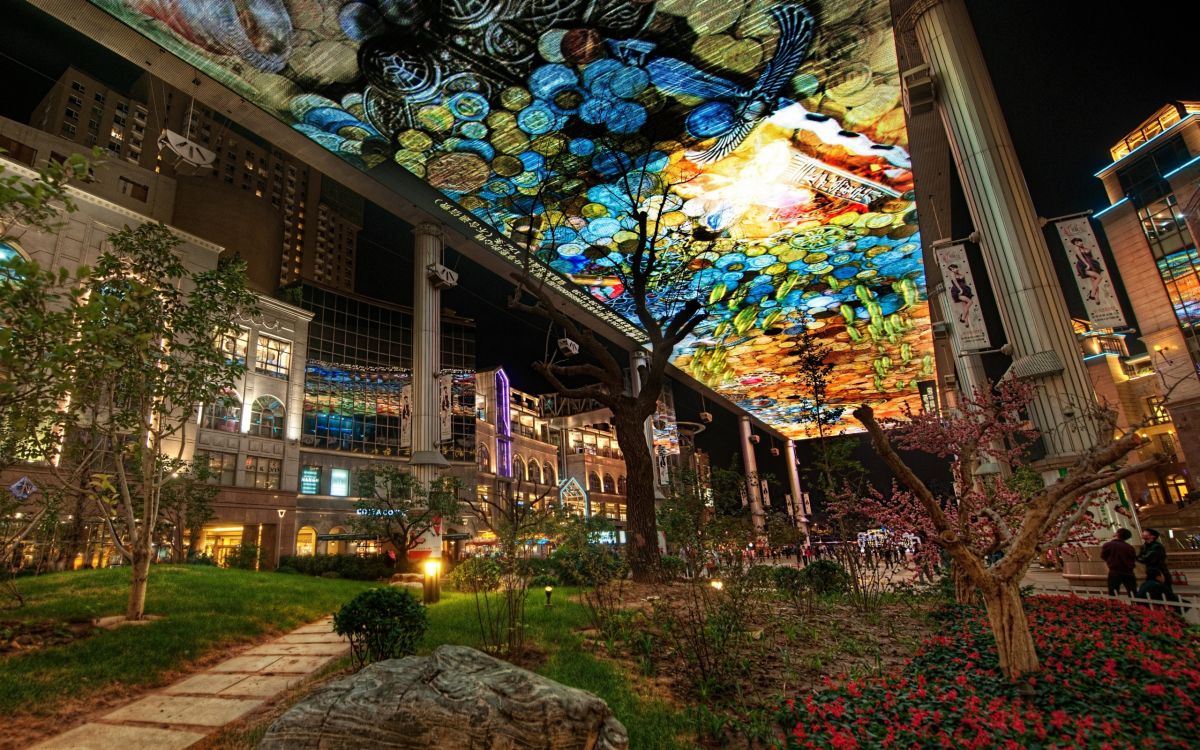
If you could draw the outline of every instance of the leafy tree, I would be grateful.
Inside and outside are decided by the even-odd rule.
[[[459,485],[449,478],[439,479],[426,488],[407,471],[390,464],[378,464],[359,471],[357,479],[359,500],[356,504],[357,513],[352,526],[359,532],[373,535],[390,543],[396,552],[398,565],[407,566],[408,554],[420,544],[423,536],[446,519],[459,515]]]
[[[237,261],[222,262],[213,270],[191,271],[176,251],[179,241],[169,227],[151,223],[114,232],[94,268],[82,278],[85,295],[73,308],[74,336],[70,338],[76,363],[68,382],[72,410],[59,416],[62,434],[83,435],[82,443],[99,452],[92,484],[102,520],[108,525],[116,549],[131,565],[131,584],[126,617],[135,620],[143,616],[152,552],[161,520],[163,489],[176,480],[163,457],[183,458],[198,407],[213,400],[244,373],[245,364],[227,358],[215,343],[222,337],[236,333],[236,321],[250,317],[255,310],[253,294],[247,289],[244,264]]]
[[[1012,679],[1041,669],[1020,597],[1019,586],[1032,561],[1047,548],[1086,541],[1090,535],[1091,511],[1098,493],[1123,478],[1156,466],[1162,458],[1120,464],[1141,442],[1135,429],[1118,436],[1113,412],[1102,410],[1086,419],[1096,438],[1095,446],[1080,455],[1055,483],[1035,488],[1017,472],[1025,465],[1028,444],[1039,436],[1024,416],[1035,386],[1010,380],[965,398],[959,411],[951,414],[923,413],[904,421],[881,426],[868,405],[855,410],[854,415],[867,429],[877,452],[899,480],[889,496],[874,490],[858,500],[859,509],[896,533],[915,533],[946,552],[953,560],[956,573],[983,595],[1003,672]],[[951,497],[937,496],[897,452],[895,448],[917,450],[950,460],[955,490]]]
[[[181,461],[167,457],[160,457],[164,464],[161,469],[170,479],[162,486],[161,513],[163,525],[160,535],[168,538],[172,549],[172,561],[179,563],[186,562],[190,551],[199,543],[200,531],[205,523],[214,517],[213,503],[220,489],[212,482],[213,474],[207,460]]]

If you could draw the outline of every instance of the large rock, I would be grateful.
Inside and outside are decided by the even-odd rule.
[[[273,723],[259,746],[260,750],[407,748],[426,750],[627,750],[627,732],[603,700],[588,692],[563,685],[465,646],[440,646],[431,655],[378,662],[349,677],[320,688]]]

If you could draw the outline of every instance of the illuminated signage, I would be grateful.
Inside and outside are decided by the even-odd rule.
[[[645,2],[454,2],[242,3],[234,14],[226,0],[154,3],[137,0],[91,0],[98,6],[385,185],[410,195],[416,178],[435,190],[422,205],[496,256],[518,263],[530,251],[533,273],[619,329],[635,332],[635,305],[624,285],[643,214],[665,269],[656,279],[651,313],[665,317],[684,299],[703,300],[709,314],[674,354],[673,364],[791,437],[811,434],[814,412],[800,385],[796,336],[802,330],[817,332],[834,367],[826,397],[843,415],[868,402],[882,419],[920,408],[916,384],[933,376],[932,342],[898,65],[888,0]],[[858,429],[845,415],[826,434]],[[501,444],[497,473],[506,477],[507,446]]]
[[[299,486],[299,490],[300,494],[306,494],[310,495],[319,494],[320,490],[321,476],[321,467],[317,466],[304,466],[301,470]]]
[[[335,468],[330,470],[330,495],[337,497],[345,497],[349,495],[350,474],[349,470]]]

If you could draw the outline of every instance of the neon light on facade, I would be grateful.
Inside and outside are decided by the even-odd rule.
[[[496,473],[499,478],[512,478],[511,397],[509,380],[503,369],[498,368],[495,375],[496,423],[497,442],[496,447]]]

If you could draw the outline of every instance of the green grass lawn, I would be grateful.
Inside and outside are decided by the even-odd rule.
[[[532,591],[527,604],[527,639],[546,653],[546,660],[533,670],[564,684],[592,692],[605,700],[629,731],[631,748],[650,750],[672,750],[694,746],[680,738],[691,736],[694,731],[684,711],[664,701],[639,695],[633,677],[616,664],[598,658],[583,648],[577,631],[589,626],[588,614],[576,600],[577,589],[560,587],[553,594],[554,606],[546,609],[541,591]],[[422,647],[424,652],[444,643],[478,647],[480,642],[473,596],[444,591],[441,602],[428,608],[429,626]]]
[[[268,634],[285,631],[330,613],[372,583],[193,566],[162,565],[151,568],[146,614],[162,617],[149,623],[99,631],[86,639],[0,659],[0,717],[22,714],[51,715],[69,703],[122,687],[149,687],[165,683],[166,674],[186,668],[189,662],[212,653],[219,653]],[[106,569],[45,575],[19,581],[27,603],[21,609],[0,611],[0,620],[69,620],[124,614],[129,574],[128,569]]]

